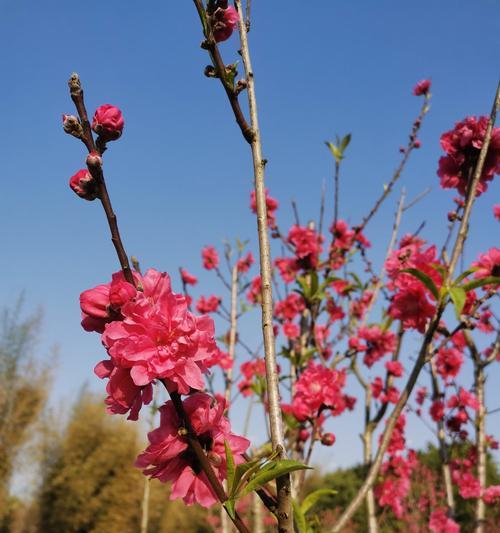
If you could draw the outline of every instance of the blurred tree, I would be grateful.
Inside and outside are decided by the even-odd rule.
[[[9,486],[19,452],[32,435],[32,429],[45,403],[49,378],[48,367],[33,357],[42,317],[40,311],[22,320],[23,297],[20,297],[13,309],[2,309],[0,317],[0,531],[8,528],[8,524],[12,519],[11,515],[20,505],[9,493]]]

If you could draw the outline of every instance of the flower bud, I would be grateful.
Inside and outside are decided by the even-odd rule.
[[[69,115],[63,114],[62,116],[63,124],[63,128],[65,132],[77,138],[81,138],[83,133],[83,129],[77,117],[73,115]]]
[[[213,15],[212,25],[214,38],[216,42],[221,42],[227,40],[232,34],[239,21],[239,16],[235,8],[229,5],[226,9],[218,8]]]
[[[109,285],[100,285],[96,287],[85,291],[80,296],[80,305],[82,312],[93,318],[105,318],[109,317]]]
[[[299,431],[299,440],[304,442],[307,441],[310,435],[308,430],[304,428]]]
[[[120,282],[112,284],[110,288],[109,299],[110,304],[113,309],[118,310],[124,305],[131,300],[136,296],[137,292],[136,288],[128,282],[124,281],[120,281]]]
[[[121,110],[115,106],[108,104],[104,104],[97,109],[93,117],[92,128],[94,132],[98,135],[106,142],[116,140],[121,136],[124,125],[124,121]]]
[[[326,446],[331,446],[335,443],[336,439],[335,435],[332,433],[326,433],[322,435],[321,439],[321,443]]]
[[[97,196],[97,189],[95,180],[87,169],[81,169],[75,174],[70,178],[69,184],[72,190],[80,197],[89,201],[94,200]]]
[[[101,154],[97,152],[93,152],[89,153],[86,159],[86,163],[88,167],[92,169],[93,168],[102,167],[103,162],[102,159]]]

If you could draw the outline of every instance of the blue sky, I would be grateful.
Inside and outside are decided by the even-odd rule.
[[[60,351],[52,402],[70,401],[84,381],[97,390],[102,386],[92,375],[92,366],[103,356],[97,336],[85,335],[79,325],[78,293],[106,280],[118,267],[99,204],[80,201],[68,188],[68,178],[85,163],[83,145],[62,133],[61,114],[74,112],[65,83],[73,70],[81,74],[90,114],[99,104],[112,103],[122,108],[126,122],[124,135],[105,155],[105,172],[128,252],[139,256],[142,264],[175,273],[181,264],[200,276],[204,292],[221,292],[211,276],[201,270],[200,249],[207,244],[221,245],[223,238],[256,239],[255,221],[247,206],[252,179],[249,149],[241,138],[219,83],[202,76],[208,57],[199,47],[202,35],[193,2],[120,2],[116,0],[79,2],[0,0],[0,53],[1,151],[0,240],[3,274],[0,279],[0,304],[9,305],[24,289],[29,307],[42,306],[46,314],[40,348],[42,354],[57,344]],[[351,131],[353,138],[343,168],[340,215],[355,224],[368,210],[399,161],[398,147],[405,142],[421,101],[410,94],[415,82],[427,76],[433,80],[432,108],[419,135],[423,146],[412,159],[395,194],[368,227],[367,235],[376,245],[372,257],[376,263],[382,259],[398,193],[404,184],[410,198],[431,186],[433,192],[405,216],[401,230],[412,231],[425,219],[424,236],[439,243],[443,241],[446,212],[451,208],[453,192],[439,190],[436,174],[440,134],[466,115],[489,113],[498,74],[500,4],[495,0],[471,1],[455,0],[400,2],[393,0],[345,2],[326,0],[307,5],[303,2],[254,2],[252,30],[250,34],[270,191],[281,201],[279,219],[283,228],[292,221],[290,199],[296,198],[303,221],[317,216],[322,180],[327,179],[330,211],[332,161],[323,141]],[[497,242],[498,229],[490,209],[499,199],[498,181],[477,203],[466,255],[468,262]],[[335,464],[349,464],[359,459],[358,419],[354,416],[343,418],[336,432],[345,434],[335,448]],[[220,47],[227,62],[237,59],[235,38]],[[426,430],[417,423],[410,429],[412,442],[423,443]],[[491,377],[498,386],[500,377],[496,370]]]

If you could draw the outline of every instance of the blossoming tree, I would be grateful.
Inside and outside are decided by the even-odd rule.
[[[80,294],[83,329],[99,334],[108,356],[95,367],[95,374],[106,381],[107,411],[137,420],[142,407],[152,402],[154,387],[163,388],[170,398],[160,407],[159,426],[148,434],[149,444],[135,463],[147,475],[172,484],[170,496],[207,507],[220,503],[238,531],[250,531],[240,507],[249,494],[261,499],[280,532],[326,530],[310,520],[310,510],[329,490],[303,495],[301,489],[315,446],[333,446],[343,431],[335,419],[354,409],[356,402],[363,402],[362,439],[366,477],[357,495],[331,526],[332,531],[341,531],[360,505],[366,501],[369,532],[378,531],[378,509],[388,508],[399,519],[407,512],[412,475],[418,464],[417,454],[406,446],[405,431],[409,409],[426,418],[423,407],[428,401],[430,422],[435,425],[442,466],[442,492],[418,504],[423,522],[431,531],[458,531],[454,485],[458,487],[460,497],[476,501],[476,532],[484,531],[485,507],[500,500],[500,486],[486,486],[487,449],[499,446],[486,431],[485,378],[488,366],[499,359],[498,321],[492,309],[500,277],[500,250],[493,247],[457,274],[475,197],[487,193],[489,183],[500,169],[500,129],[494,127],[498,98],[498,90],[490,117],[467,117],[440,138],[444,153],[436,170],[443,188],[456,190],[455,206],[448,214],[449,234],[443,246],[424,240],[418,233],[398,236],[402,214],[418,201],[399,200],[382,270],[376,273],[369,254],[371,244],[365,235],[367,226],[394,189],[412,153],[421,146],[418,134],[429,108],[431,81],[419,81],[413,92],[422,102],[397,169],[368,214],[354,227],[340,217],[339,185],[342,162],[351,140],[350,134],[327,144],[334,161],[335,208],[327,230],[323,203],[317,223],[301,224],[297,210],[295,223],[286,231],[277,223],[278,202],[265,187],[265,166],[258,120],[255,80],[247,38],[250,26],[250,3],[194,0],[203,33],[202,47],[211,59],[204,74],[220,81],[243,138],[251,149],[254,177],[250,207],[257,217],[259,274],[250,275],[256,259],[243,242],[223,250],[229,277],[224,275],[218,251],[210,245],[202,250],[202,266],[216,275],[227,292],[227,298],[210,293],[193,302],[190,292],[198,282],[191,269],[180,268],[179,293],[174,290],[176,283],[168,274],[151,268],[142,274],[137,262],[128,259],[106,186],[102,160],[109,143],[120,139],[125,123],[120,109],[108,104],[99,107],[90,123],[79,78],[75,73],[68,84],[78,115],[63,115],[64,130],[82,141],[87,150],[86,167],[70,178],[70,186],[80,198],[102,202],[120,267],[110,281]],[[234,433],[229,422],[233,403],[241,395],[251,406],[260,402],[268,422],[268,440],[256,443]],[[239,332],[239,318],[254,307],[261,310],[262,342],[250,347]],[[240,79],[236,63],[225,64],[217,43],[230,39],[236,29],[239,33],[244,72]],[[462,386],[464,357],[469,356],[474,368],[471,391]],[[411,332],[419,337],[418,354],[412,362],[403,357]],[[217,343],[213,315],[228,324]],[[354,380],[363,392],[359,399],[348,392]],[[248,98],[248,120],[239,100],[245,92]],[[427,372],[430,378],[429,388],[416,386]],[[271,238],[282,250],[271,259]],[[468,431],[471,423],[476,431],[473,439]],[[228,528],[224,513],[221,527]]]

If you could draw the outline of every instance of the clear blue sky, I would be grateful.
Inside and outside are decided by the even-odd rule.
[[[99,204],[80,201],[68,188],[68,178],[85,163],[83,145],[62,133],[61,114],[74,112],[65,81],[76,70],[83,80],[89,112],[102,103],[113,103],[123,110],[126,122],[123,138],[106,153],[105,168],[108,184],[128,251],[139,256],[142,264],[175,273],[180,264],[199,274],[206,292],[221,292],[201,267],[198,251],[206,244],[220,245],[224,238],[255,239],[255,221],[248,208],[251,177],[249,152],[236,127],[219,83],[202,76],[208,57],[199,47],[201,32],[192,1],[90,1],[83,3],[55,1],[0,0],[0,108],[2,114],[0,184],[0,247],[1,251],[0,304],[9,304],[25,289],[29,306],[42,305],[46,313],[40,352],[56,344],[61,348],[52,401],[70,400],[84,381],[101,388],[91,369],[103,355],[97,336],[85,335],[79,325],[78,293],[106,280],[118,267]],[[297,198],[303,220],[317,215],[322,179],[331,180],[331,159],[323,141],[351,131],[353,138],[343,170],[341,215],[354,223],[366,213],[398,162],[398,147],[403,144],[421,102],[410,93],[416,81],[429,76],[433,83],[432,108],[421,133],[422,148],[413,158],[402,181],[411,198],[430,185],[434,191],[404,218],[403,231],[411,231],[426,219],[425,237],[442,242],[445,217],[454,193],[439,190],[436,168],[440,152],[438,136],[466,115],[489,113],[498,74],[500,4],[495,0],[356,1],[274,2],[255,0],[251,36],[269,187],[281,203],[280,220],[284,226],[291,221],[290,198]],[[477,202],[467,260],[498,242],[498,228],[490,209],[499,199],[498,183]],[[344,434],[335,448],[335,464],[351,463],[359,459],[358,418],[354,415],[341,418],[335,432]],[[367,235],[379,247],[372,259],[381,261],[396,200],[395,195],[368,228]],[[226,62],[236,60],[235,38],[221,46]],[[410,433],[413,444],[425,441],[425,429],[416,422]],[[500,385],[498,371],[492,378]]]

